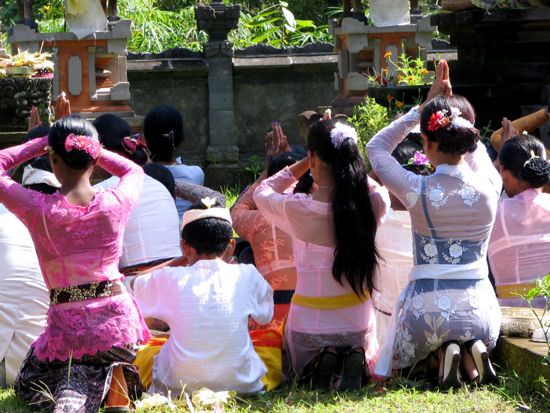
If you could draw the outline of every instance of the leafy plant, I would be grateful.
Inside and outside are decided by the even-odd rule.
[[[263,164],[261,163],[259,158],[258,155],[253,155],[249,157],[250,164],[246,168],[245,166],[244,170],[249,173],[252,177],[253,180],[256,180],[263,170],[264,168]]]
[[[240,190],[239,188],[236,184],[235,186],[225,186],[220,188],[221,192],[225,198],[226,202],[226,208],[231,208],[235,203],[240,195]]]
[[[333,40],[328,33],[328,25],[317,26],[313,21],[296,19],[294,15],[288,8],[288,3],[280,0],[278,3],[264,8],[256,12],[242,12],[237,30],[230,33],[229,38],[235,45],[236,48],[244,48],[256,44],[265,43],[275,47],[283,47],[293,45],[297,45],[302,46],[308,43],[322,41],[329,42]]]
[[[403,52],[399,55],[396,63],[392,58],[392,52],[388,51],[384,55],[386,62],[386,67],[381,69],[379,73],[375,72],[367,77],[373,86],[399,85],[408,86],[420,86],[433,83],[434,73],[429,71],[426,67],[426,62],[422,59],[419,49],[418,57],[414,58],[406,54],[404,45],[401,46]]]
[[[550,326],[545,324],[543,321],[546,314],[550,313],[550,273],[543,278],[535,280],[535,287],[522,296],[528,303],[529,306],[537,319],[539,324],[542,329],[548,349],[547,355],[543,359],[543,364],[550,367]],[[545,306],[541,315],[532,307],[532,301],[538,297],[544,297],[545,301]]]
[[[390,112],[387,108],[377,103],[374,98],[367,97],[363,103],[355,107],[352,117],[348,118],[349,122],[353,124],[357,130],[359,148],[364,151],[364,147],[374,136],[377,133],[391,122]]]

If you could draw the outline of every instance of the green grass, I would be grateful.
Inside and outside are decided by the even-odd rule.
[[[360,391],[340,394],[336,393],[329,394],[303,390],[295,387],[287,387],[261,395],[238,398],[227,405],[225,411],[241,413],[267,412],[280,413],[292,412],[301,413],[309,412],[338,413],[367,412],[371,413],[384,412],[454,413],[479,412],[489,413],[498,412],[506,413],[519,412],[550,412],[550,393],[544,394],[532,391],[527,382],[516,375],[501,376],[501,383],[496,386],[489,386],[482,388],[463,388],[457,391],[441,392],[437,390],[430,390],[427,385],[421,382],[413,382],[398,378],[384,385],[372,384]],[[0,390],[0,413],[30,413],[19,401],[12,390]],[[176,410],[156,409],[142,413],[187,412],[184,407]]]

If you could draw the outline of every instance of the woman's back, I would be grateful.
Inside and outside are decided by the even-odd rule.
[[[124,239],[120,261],[120,268],[143,264],[162,259],[170,259],[181,255],[179,244],[179,220],[174,200],[170,194],[161,183],[145,174],[142,192],[136,206],[130,216],[124,234]],[[112,177],[99,183],[96,187],[106,189],[114,187],[119,181],[119,177]]]
[[[416,264],[466,264],[480,259],[485,250],[495,216],[495,208],[498,194],[491,182],[485,177],[478,177],[467,163],[456,165],[440,165],[433,176],[418,176],[418,197],[415,203],[409,205],[413,230]]]
[[[117,190],[99,191],[86,207],[73,205],[60,192],[51,195],[39,194],[34,195],[37,209],[20,216],[30,230],[34,241],[46,283],[49,289],[120,278],[118,267],[123,232],[130,210],[125,199]]]
[[[489,258],[493,275],[497,286],[517,284],[532,282],[535,278],[544,276],[550,272],[550,195],[533,189],[528,189],[511,198],[502,198],[499,203],[496,222],[491,237],[489,251]]]

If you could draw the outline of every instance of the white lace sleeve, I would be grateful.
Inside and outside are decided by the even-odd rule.
[[[370,162],[374,170],[383,183],[407,208],[411,208],[417,202],[420,191],[422,177],[404,169],[391,154],[395,148],[419,122],[420,115],[417,106],[406,114],[383,129],[367,144],[366,148]]]
[[[478,173],[478,176],[483,176],[487,177],[498,194],[500,194],[502,189],[502,179],[500,174],[494,166],[488,154],[485,146],[478,140],[477,146],[474,152],[465,154],[465,160],[473,171]]]

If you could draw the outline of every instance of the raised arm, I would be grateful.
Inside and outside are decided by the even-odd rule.
[[[224,208],[226,204],[226,200],[224,196],[219,192],[204,186],[194,184],[186,182],[180,181],[176,181],[175,185],[176,197],[189,201],[194,204],[199,203],[202,199],[207,197],[216,199],[219,204]]]
[[[500,194],[502,187],[502,179],[499,173],[493,164],[487,152],[485,145],[479,141],[478,142],[476,148],[473,153],[467,153],[465,156],[465,160],[473,171],[477,173],[478,176],[484,176],[488,178],[497,193]]]
[[[113,152],[103,149],[98,159],[98,166],[104,169],[111,174],[119,177],[120,181],[117,186],[112,189],[122,196],[128,205],[129,208],[133,207],[140,195],[143,183],[144,171],[139,165]]]
[[[246,188],[246,189],[239,197],[231,209],[231,216],[233,223],[233,228],[241,238],[250,241],[255,230],[253,225],[256,218],[260,213],[254,201],[253,196],[255,190],[261,181],[257,181]]]
[[[395,148],[419,122],[419,112],[416,106],[406,114],[383,129],[367,144],[366,148],[370,162],[376,174],[387,188],[392,191],[407,208],[412,207],[416,202],[420,189],[421,177],[403,168],[391,154]]]
[[[368,185],[370,199],[374,215],[375,215],[378,225],[381,225],[386,215],[389,210],[391,203],[389,195],[388,190],[382,186],[381,186],[373,179],[367,176],[367,187]]]
[[[261,182],[254,192],[253,198],[259,210],[265,218],[287,233],[293,234],[292,228],[289,224],[285,211],[285,204],[290,195],[283,195],[284,191],[291,187],[297,180],[291,169],[301,161],[291,167],[287,167],[271,177]]]
[[[37,192],[25,188],[11,178],[6,172],[22,163],[45,153],[48,142],[48,137],[43,137],[32,140],[23,144],[8,148],[0,151],[0,201],[11,211],[24,221],[26,213],[39,195]]]

